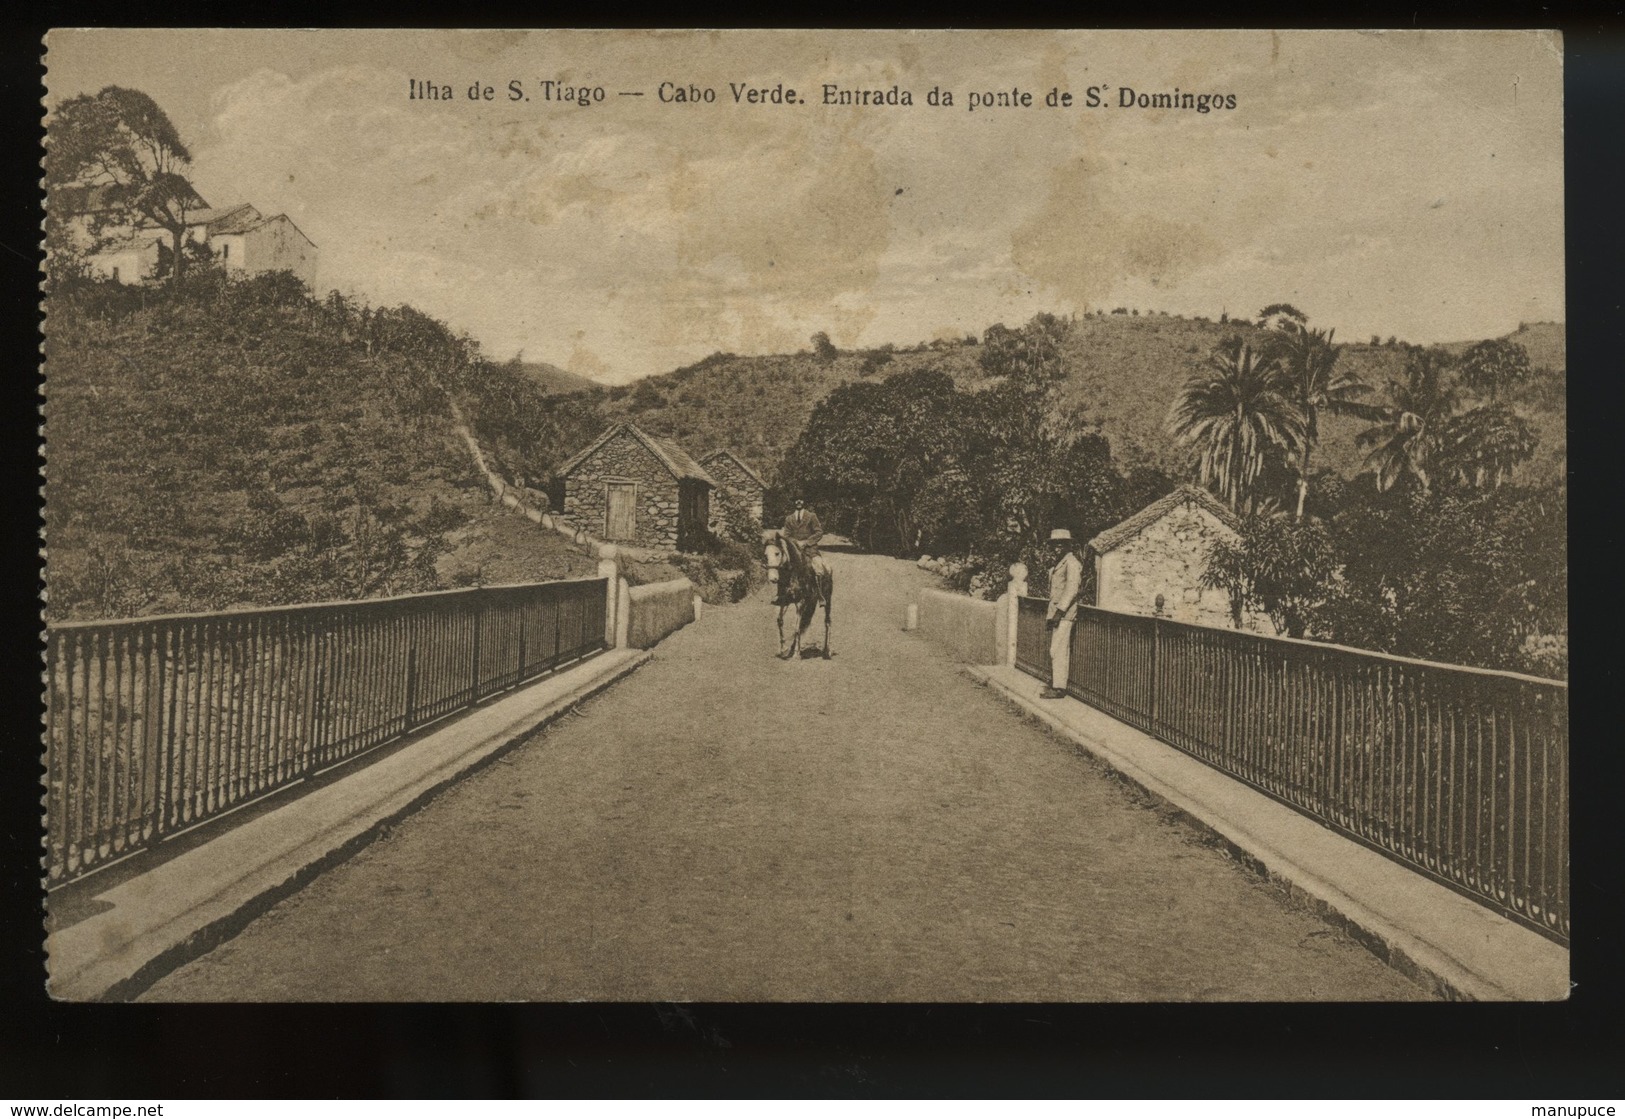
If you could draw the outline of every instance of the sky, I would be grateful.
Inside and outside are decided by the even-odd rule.
[[[1503,335],[1525,321],[1564,319],[1561,41],[1555,34],[1512,32],[584,32],[67,30],[49,34],[46,106],[113,84],[144,90],[167,111],[192,151],[194,184],[213,206],[245,201],[291,218],[320,249],[318,285],[386,304],[407,302],[478,339],[488,356],[546,361],[611,384],[669,370],[715,352],[768,353],[807,348],[818,330],[844,349],[978,333],[990,323],[1124,306],[1189,315],[1246,315],[1286,300],[1345,340],[1394,335],[1421,344]],[[1123,91],[1234,94],[1235,108],[1207,112],[1122,107]],[[823,104],[825,82],[847,90],[909,90],[912,107]],[[801,104],[736,104],[731,85],[794,88]],[[544,100],[542,80],[605,90],[599,104]],[[968,93],[1029,92],[1032,106],[969,108]],[[714,103],[662,102],[661,83],[716,91]],[[451,87],[452,101],[409,99],[412,80]],[[953,93],[951,108],[925,103],[933,87]],[[1043,104],[1051,89],[1073,94],[1070,108]],[[494,99],[469,100],[472,83],[493,87]],[[508,100],[508,82],[518,81],[528,100]],[[1106,105],[1084,105],[1092,85]]]

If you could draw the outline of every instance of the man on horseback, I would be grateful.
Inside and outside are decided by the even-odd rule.
[[[772,603],[779,608],[778,620],[782,659],[793,656],[818,606],[824,607],[825,634],[822,652],[825,658],[829,658],[830,606],[833,588],[833,574],[817,548],[824,531],[815,513],[805,507],[805,501],[799,496],[794,501],[794,509],[775,538],[769,540],[766,547],[766,560],[770,580],[777,588]],[[798,625],[790,644],[785,646],[784,623],[785,608],[794,605],[798,607]]]
[[[794,499],[794,511],[786,518],[782,530],[784,536],[796,542],[802,550],[805,557],[810,561],[818,560],[820,556],[817,546],[823,535],[823,530],[816,513],[806,508],[804,500],[799,496]]]

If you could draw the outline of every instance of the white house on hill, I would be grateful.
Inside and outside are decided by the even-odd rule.
[[[267,217],[251,204],[241,203],[225,207],[208,207],[201,197],[193,195],[193,208],[186,213],[186,236],[189,241],[208,247],[230,275],[241,276],[286,269],[313,287],[317,268],[317,248],[285,213]],[[107,243],[87,258],[90,266],[97,274],[125,283],[138,283],[153,277],[162,247],[171,244],[170,232],[145,221],[135,226],[109,226],[100,232]],[[108,211],[105,186],[61,187],[53,196],[51,204],[65,207],[76,221],[81,242],[87,246],[93,242],[92,225],[96,215]]]
[[[252,204],[243,203],[232,207],[203,212],[196,224],[188,223],[189,236],[207,245],[216,255],[229,274],[240,276],[287,269],[308,285],[314,286],[317,260],[317,248],[284,213],[265,218]]]

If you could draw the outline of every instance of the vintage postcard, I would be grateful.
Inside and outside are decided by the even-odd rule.
[[[59,29],[46,39],[43,876],[51,995],[58,1000],[1008,1002],[1562,1000],[1569,990],[1568,676],[1562,42],[1555,32],[488,31]]]

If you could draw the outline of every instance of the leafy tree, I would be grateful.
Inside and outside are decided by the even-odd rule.
[[[89,228],[97,248],[107,242],[110,228],[127,233],[130,227],[151,226],[169,233],[171,259],[176,264],[170,277],[172,293],[178,291],[187,263],[183,249],[189,214],[205,206],[184,173],[191,163],[190,153],[170,119],[151,97],[137,90],[108,85],[95,95],[83,94],[64,101],[53,114],[47,130],[46,186],[58,204],[51,209],[60,211],[74,188],[97,188],[101,208],[88,216]],[[68,221],[71,215],[58,212],[50,215],[52,221]]]
[[[1511,478],[1516,468],[1533,457],[1538,440],[1530,426],[1509,408],[1499,405],[1488,405],[1453,416],[1443,424],[1434,454],[1440,471],[1453,484],[1480,489],[1498,487]]]
[[[1043,391],[1066,376],[1062,348],[1069,329],[1068,323],[1051,314],[1041,312],[1019,330],[1011,331],[998,324],[984,332],[983,345],[978,361],[987,376],[1013,379],[1033,391]]]
[[[1322,612],[1322,623],[1334,640],[1355,646],[1446,662],[1497,668],[1551,671],[1529,660],[1530,639],[1567,633],[1566,495],[1561,485],[1535,488],[1448,492],[1411,487],[1355,504],[1332,523],[1334,541],[1341,563],[1338,593]]]
[[[1523,346],[1506,339],[1491,339],[1479,342],[1468,348],[1460,359],[1459,374],[1463,383],[1477,390],[1488,392],[1492,406],[1502,391],[1528,380],[1532,371],[1527,351]]]
[[[1202,579],[1203,586],[1220,589],[1229,595],[1234,623],[1240,629],[1242,609],[1265,611],[1279,632],[1301,639],[1314,629],[1321,609],[1333,594],[1338,558],[1327,529],[1319,522],[1289,521],[1282,517],[1253,515],[1245,519],[1239,537],[1234,541],[1222,538],[1213,543]]]
[[[827,364],[834,361],[839,356],[839,352],[826,332],[821,331],[814,334],[811,339],[814,354],[819,361]]]
[[[1390,379],[1387,385],[1388,402],[1381,421],[1356,436],[1357,446],[1370,449],[1363,466],[1375,473],[1378,491],[1386,491],[1407,476],[1424,490],[1430,486],[1429,459],[1439,442],[1454,405],[1454,395],[1446,381],[1448,356],[1441,350],[1408,347],[1403,382]]]
[[[1219,344],[1189,381],[1169,412],[1168,427],[1180,442],[1195,449],[1197,477],[1237,511],[1251,512],[1254,505],[1254,486],[1270,454],[1295,454],[1306,438],[1304,417],[1293,398],[1293,387],[1275,356],[1259,353],[1234,334]]]
[[[911,550],[917,545],[919,529],[917,502],[931,478],[945,470],[959,445],[958,398],[952,379],[939,371],[928,369],[898,374],[878,382],[852,382],[838,388],[817,405],[801,435],[787,456],[780,474],[786,484],[829,511],[830,527],[856,532],[867,546]]]
[[[801,489],[834,529],[851,532],[868,547],[965,555],[976,572],[990,572],[1018,558],[1033,564],[1050,527],[1065,526],[1080,534],[1097,531],[1122,516],[1122,482],[1113,468],[1108,441],[1059,408],[1058,393],[1066,378],[1059,344],[1069,326],[1053,316],[1040,315],[1017,331],[999,327],[984,331],[983,367],[992,382],[977,392],[959,391],[947,374],[929,369],[841,385],[818,405],[779,471],[781,487]]]

